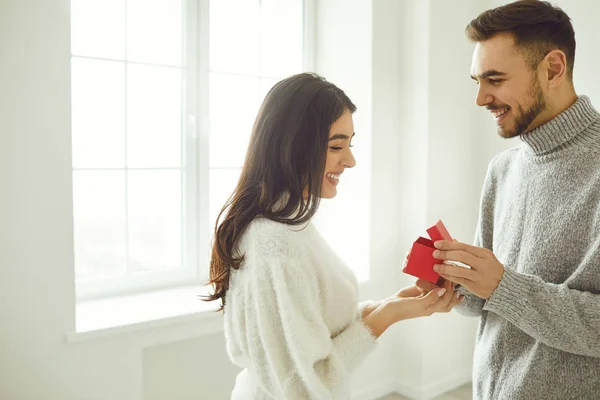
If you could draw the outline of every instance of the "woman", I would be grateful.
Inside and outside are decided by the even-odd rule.
[[[221,212],[216,230],[212,253],[210,277],[215,292],[207,300],[220,300],[224,313],[227,350],[232,362],[244,369],[237,377],[232,399],[340,399],[350,397],[350,374],[372,350],[378,337],[391,325],[401,320],[429,315],[439,311],[449,311],[460,299],[454,298],[451,286],[422,294],[416,287],[407,288],[386,299],[358,306],[358,286],[355,276],[330,248],[311,223],[321,198],[334,198],[342,173],[356,164],[350,148],[354,131],[352,113],[357,109],[343,91],[317,75],[299,74],[277,83],[266,96],[255,122],[243,170],[234,193]]]

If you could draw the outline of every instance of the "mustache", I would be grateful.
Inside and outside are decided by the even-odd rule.
[[[486,109],[492,111],[492,110],[496,110],[505,108],[509,108],[510,110],[510,107],[506,105],[499,105],[491,104],[493,105],[488,105],[487,104]]]

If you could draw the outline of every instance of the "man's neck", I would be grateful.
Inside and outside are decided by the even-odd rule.
[[[576,93],[572,87],[564,89],[564,93],[557,94],[551,99],[547,99],[546,108],[542,113],[541,112],[528,128],[527,133],[546,123],[553,119],[558,115],[566,110],[576,102],[578,97]]]

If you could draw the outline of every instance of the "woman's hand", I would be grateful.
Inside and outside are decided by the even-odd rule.
[[[361,319],[363,319],[376,309],[377,309],[383,300],[378,300],[380,301],[368,301],[368,303],[363,307],[361,315],[362,315]]]
[[[442,288],[435,287],[435,289],[426,292],[417,286],[412,286],[401,290],[394,296],[388,299],[389,306],[393,311],[398,321],[432,315],[433,313],[442,312],[449,312],[453,307],[459,303],[462,299],[454,290],[451,282],[445,282]]]
[[[413,286],[402,289],[393,296],[382,300],[376,308],[369,313],[363,312],[363,323],[368,326],[374,336],[378,337],[393,324],[402,320],[415,318],[429,316],[437,312],[448,312],[457,304],[462,300],[462,296],[456,296],[451,283],[446,281],[443,288],[438,288],[425,292],[417,286]]]

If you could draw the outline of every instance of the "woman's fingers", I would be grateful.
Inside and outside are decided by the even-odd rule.
[[[438,289],[439,287],[432,283],[423,279],[418,279],[416,283],[416,286],[422,290],[424,292],[429,292],[433,290]]]
[[[450,312],[455,306],[459,304],[463,301],[464,297],[460,292],[456,291],[454,296],[452,300],[448,306],[446,311],[444,312]]]
[[[435,312],[444,312],[449,306],[453,299],[455,295],[453,286],[450,282],[446,281],[443,286],[443,289],[445,289],[445,292],[438,302],[434,304],[435,308]]]
[[[437,305],[443,302],[443,298],[447,291],[445,288],[437,289],[431,291],[422,297],[418,299],[421,303],[428,314],[435,312]]]
[[[410,286],[412,287],[407,287],[402,289],[396,293],[397,298],[398,297],[417,297],[421,295],[422,291],[416,286]]]

